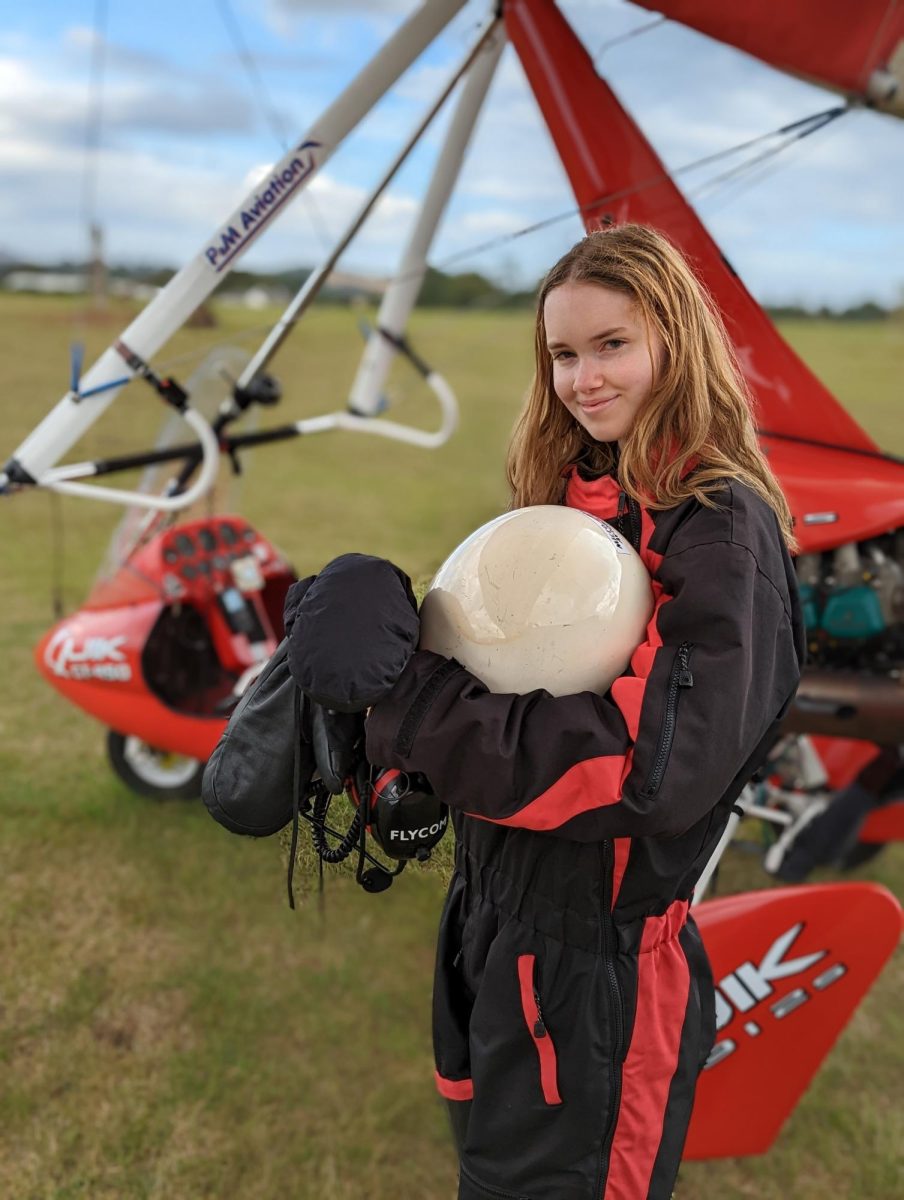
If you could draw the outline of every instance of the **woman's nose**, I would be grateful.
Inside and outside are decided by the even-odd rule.
[[[582,359],[578,361],[578,366],[573,379],[573,387],[575,392],[587,392],[595,390],[599,387],[602,381],[603,374],[600,364],[591,360]]]

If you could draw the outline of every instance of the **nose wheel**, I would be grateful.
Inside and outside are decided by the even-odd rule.
[[[155,747],[137,737],[125,736],[110,729],[107,736],[107,753],[114,772],[130,789],[140,795],[159,800],[200,798],[201,784],[205,762]]]

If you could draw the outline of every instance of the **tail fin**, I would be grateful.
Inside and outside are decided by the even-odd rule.
[[[873,883],[832,883],[741,894],[705,902],[694,911],[713,968],[717,1002],[717,1040],[700,1079],[684,1157],[694,1159],[760,1154],[768,1150],[816,1071],[898,943],[902,922],[901,906],[889,891]]]
[[[671,179],[658,156],[603,79],[598,76],[588,53],[551,0],[507,0],[504,11],[508,34],[520,58],[589,229],[633,220],[659,228],[684,251],[712,294],[725,320],[749,384],[758,402],[760,428],[775,435],[875,452],[875,443],[787,345],[750,294]]]

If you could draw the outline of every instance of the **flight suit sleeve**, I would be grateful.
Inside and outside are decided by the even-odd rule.
[[[388,697],[376,705],[367,722],[367,752],[370,762],[424,774],[443,801],[478,819],[584,840],[629,836],[678,836],[722,799],[796,691],[802,649],[788,594],[761,571],[753,552],[744,545],[722,541],[691,546],[663,559],[657,574],[661,588],[645,639],[632,656],[630,667],[603,697],[589,692],[555,698],[540,690],[523,695],[492,693],[460,664],[423,650],[414,654]]]

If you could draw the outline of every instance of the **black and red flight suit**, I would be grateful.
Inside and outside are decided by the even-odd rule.
[[[457,845],[456,868],[441,920],[434,997],[436,1080],[459,1132],[460,1200],[668,1200],[677,1173],[698,1075],[714,1039],[714,1000],[710,967],[688,907],[693,888],[719,837],[735,800],[774,736],[776,722],[795,692],[805,645],[793,569],[772,510],[746,486],[732,481],[716,496],[717,510],[692,500],[658,513],[627,502],[613,476],[586,479],[572,467],[565,503],[615,523],[633,540],[654,581],[655,606],[645,639],[607,695],[493,694],[459,664],[423,650],[415,653],[388,698],[376,705],[366,724],[369,761],[423,774],[453,808]]]

